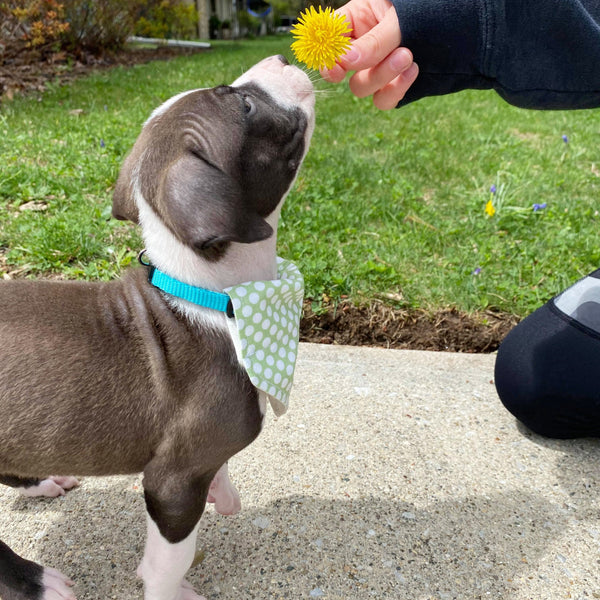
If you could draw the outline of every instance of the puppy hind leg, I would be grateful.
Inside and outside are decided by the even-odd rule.
[[[219,470],[213,479],[210,485],[207,501],[215,504],[215,510],[222,515],[236,515],[241,509],[241,503],[239,493],[229,478],[227,462]]]
[[[29,497],[36,497],[40,496],[47,497],[54,497],[63,496],[69,490],[79,485],[78,481],[75,477],[63,476],[51,476],[45,479],[25,478],[20,478],[12,476],[0,476],[0,483],[7,485],[16,489],[23,495]]]
[[[78,486],[79,482],[75,477],[65,476],[51,476],[38,482],[38,484],[22,488],[18,488],[21,494],[28,497],[36,497],[40,496],[47,497],[53,497],[64,496],[66,492]]]
[[[5,600],[76,600],[70,588],[73,584],[67,577],[54,569],[46,568],[31,561],[24,559],[12,551],[7,545],[0,541],[0,599]]]

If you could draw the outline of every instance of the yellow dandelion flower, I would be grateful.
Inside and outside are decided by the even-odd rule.
[[[290,47],[298,60],[306,64],[308,68],[313,69],[325,68],[330,69],[335,65],[337,59],[343,55],[351,46],[350,38],[345,35],[353,31],[344,16],[335,14],[330,6],[323,11],[320,6],[318,11],[311,5],[306,11],[299,16],[298,23],[292,28],[291,32],[296,39]]]
[[[491,217],[493,217],[496,211],[496,210],[491,199],[487,202],[485,209],[485,213]]]

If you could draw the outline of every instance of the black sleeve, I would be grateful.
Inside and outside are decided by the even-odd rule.
[[[398,106],[402,106],[426,96],[447,94],[465,89],[494,89],[509,103],[525,108],[546,109],[570,109],[600,107],[600,0],[392,0],[397,11],[402,37],[402,44],[411,50],[420,70],[419,76]]]

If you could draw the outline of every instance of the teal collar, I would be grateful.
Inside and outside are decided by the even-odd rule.
[[[280,416],[287,410],[294,373],[298,347],[304,285],[301,273],[293,262],[277,257],[277,278],[273,280],[251,281],[225,288],[224,294],[182,283],[161,272],[143,258],[143,251],[139,257],[140,263],[149,269],[148,277],[151,284],[167,293],[198,305],[223,312],[234,318],[233,325],[237,329],[241,359],[252,384],[266,394],[276,415]]]
[[[229,318],[233,318],[234,316],[232,301],[228,294],[216,292],[203,288],[190,285],[173,278],[161,271],[150,263],[144,261],[144,250],[138,256],[139,263],[148,268],[148,281],[155,287],[168,294],[187,301],[199,306],[215,310],[226,313]]]

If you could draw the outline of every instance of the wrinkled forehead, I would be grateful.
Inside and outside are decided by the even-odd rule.
[[[161,116],[180,101],[191,100],[196,96],[209,93],[216,88],[197,88],[180,93],[170,98],[154,110],[146,121],[145,125],[157,117]],[[288,108],[287,104],[276,100],[274,96],[268,92],[268,90],[254,81],[250,80],[246,80],[238,84],[230,86],[236,88],[241,93],[246,92],[251,93],[259,97],[266,103],[274,107],[283,108]],[[295,105],[290,101],[289,106],[290,108]]]
[[[261,62],[247,71],[232,83],[230,87],[239,88],[245,88],[251,85],[256,90],[260,90],[264,96],[268,96],[274,104],[281,108],[296,108],[299,104],[298,91],[289,85],[289,81],[279,73],[272,72],[266,69],[260,68]]]
[[[146,124],[153,120],[154,118],[159,116],[166,112],[170,108],[177,102],[188,95],[204,91],[210,88],[198,88],[182,92],[170,98],[162,104],[157,107],[151,114],[144,124]]]
[[[280,98],[276,96],[266,88],[258,82],[253,81],[244,82],[237,85],[231,85],[228,89],[240,94],[244,97],[248,97],[254,100],[258,100],[260,105],[269,110],[271,115],[279,114],[284,114],[294,112],[298,107],[298,103],[291,103],[282,102]]]

